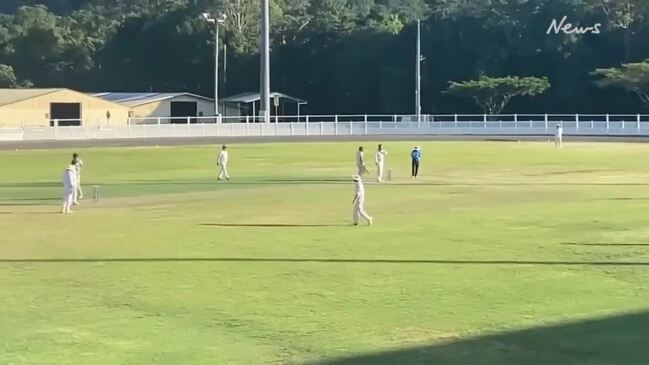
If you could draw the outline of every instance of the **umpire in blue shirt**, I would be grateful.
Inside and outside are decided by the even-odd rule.
[[[417,178],[420,164],[421,156],[421,151],[419,147],[420,146],[415,146],[411,153],[412,165],[412,179],[413,179]]]

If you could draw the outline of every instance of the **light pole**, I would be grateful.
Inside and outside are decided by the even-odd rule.
[[[262,116],[265,123],[270,123],[270,40],[269,35],[270,21],[269,0],[260,0],[261,10],[260,58],[260,115]]]
[[[202,16],[206,22],[211,23],[215,25],[215,67],[214,76],[215,80],[214,89],[214,110],[215,116],[218,122],[219,110],[219,76],[218,78],[219,70],[219,50],[220,46],[219,31],[219,25],[225,23],[226,19],[226,15],[221,13],[217,13],[214,17],[209,13],[203,13]]]
[[[421,122],[421,61],[423,60],[421,54],[421,31],[420,22],[418,19],[417,24],[417,28],[416,61],[416,109],[417,123]]]

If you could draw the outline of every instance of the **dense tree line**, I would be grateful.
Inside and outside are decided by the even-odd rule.
[[[599,113],[635,113],[643,110],[643,102],[625,87],[602,87],[613,83],[600,82],[596,71],[643,61],[649,57],[649,0],[271,0],[272,46],[272,89],[309,99],[308,113],[413,113],[414,105],[416,19],[422,19],[422,86],[423,113],[453,113],[482,112],[472,100],[447,91],[450,83],[498,77],[535,77],[549,80],[550,88],[539,96],[515,98],[505,107],[504,112]],[[257,90],[259,81],[257,48],[259,0],[2,0],[0,9],[0,87],[69,87],[87,91],[188,91],[211,96],[213,85],[213,28],[200,19],[201,12],[222,12],[228,16],[221,33],[227,52],[223,61],[221,95]],[[548,34],[553,20],[557,26],[589,27],[600,22],[599,32],[573,32],[570,27]]]

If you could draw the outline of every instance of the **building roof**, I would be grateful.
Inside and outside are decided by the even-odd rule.
[[[177,93],[163,93],[129,92],[105,92],[101,93],[93,93],[92,95],[103,99],[109,101],[132,107],[134,107],[151,103],[172,99],[178,97],[191,97],[209,101],[213,99],[190,93],[185,92]]]
[[[235,95],[225,98],[221,99],[222,102],[229,103],[250,103],[255,102],[261,99],[259,92],[248,92]],[[278,97],[281,99],[287,99],[297,103],[303,104],[307,102],[301,99],[290,96],[289,95],[277,92],[270,92],[270,98]]]
[[[0,106],[16,103],[21,101],[37,97],[56,92],[66,90],[61,88],[53,88],[51,89],[0,89]]]

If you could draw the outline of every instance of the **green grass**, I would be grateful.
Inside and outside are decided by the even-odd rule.
[[[355,143],[232,145],[229,183],[215,182],[217,147],[87,149],[79,151],[86,162],[84,177],[86,196],[92,196],[91,185],[100,185],[102,198],[97,205],[86,199],[73,216],[59,215],[60,175],[73,150],[0,152],[0,364],[307,364],[326,360],[338,364],[646,364],[649,339],[649,145],[575,144],[558,151],[545,143],[420,143],[423,147],[422,178],[413,183],[408,177],[408,152],[413,143],[386,143],[394,181],[381,185],[367,183],[366,209],[377,219],[373,227],[350,226]]]

